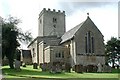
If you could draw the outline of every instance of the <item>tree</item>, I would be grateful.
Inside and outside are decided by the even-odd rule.
[[[118,61],[119,63],[120,55],[120,40],[119,40],[116,38],[113,37],[107,42],[106,47],[106,55],[108,58],[108,63],[112,63],[112,67],[115,68],[115,65],[120,65],[115,63]]]
[[[13,64],[14,60],[14,57],[17,47],[21,46],[20,45],[19,41],[27,41],[27,42],[32,40],[31,34],[28,32],[26,32],[30,34],[27,34],[23,33],[17,26],[19,22],[20,24],[20,20],[16,18],[14,18],[10,16],[8,17],[10,18],[3,20],[2,25],[2,59],[4,59],[5,55],[7,57],[9,61],[9,65],[12,70],[14,68]]]

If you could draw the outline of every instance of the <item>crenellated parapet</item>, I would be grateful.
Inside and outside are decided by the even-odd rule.
[[[44,13],[46,12],[51,13],[64,14],[65,14],[65,11],[55,10],[56,9],[51,10],[50,8],[46,9],[47,8],[43,8],[43,9],[39,15],[39,17]]]
[[[43,11],[50,12],[62,13],[65,13],[65,11],[59,11],[61,10],[56,11],[55,9],[51,10],[50,8],[46,9],[47,8],[43,8]]]

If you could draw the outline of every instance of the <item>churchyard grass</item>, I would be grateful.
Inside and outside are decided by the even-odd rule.
[[[33,67],[31,66],[26,65],[28,66],[24,67],[21,67],[21,71],[17,71],[14,69],[9,69],[9,67],[7,66],[2,67],[3,77],[7,79],[4,80],[14,80],[18,79],[17,80],[19,79],[24,80],[28,80],[25,78],[29,78],[29,80],[35,80],[40,79],[38,80],[42,79],[41,80],[51,79],[55,78],[53,79],[64,79],[71,80],[69,79],[75,80],[72,78],[80,79],[84,79],[82,80],[88,79],[92,79],[92,80],[100,78],[98,79],[100,80],[101,77],[101,80],[105,80],[103,79],[108,80],[108,79],[113,80],[117,80],[120,76],[120,69],[119,71],[114,69],[111,73],[77,73],[73,71],[70,73],[65,72],[54,74],[47,72],[42,72],[41,69],[33,69]]]

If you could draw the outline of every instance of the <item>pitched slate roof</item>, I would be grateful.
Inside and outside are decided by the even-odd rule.
[[[83,21],[83,22],[73,28],[65,33],[61,38],[62,39],[61,43],[65,43],[64,42],[69,40],[73,38],[74,35],[78,30],[84,23],[86,21]]]

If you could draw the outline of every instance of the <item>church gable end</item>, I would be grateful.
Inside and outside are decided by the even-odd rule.
[[[88,53],[99,55],[104,55],[104,41],[102,33],[100,31],[89,17],[88,17],[86,21],[84,23],[75,34],[76,48],[76,50],[78,50],[76,54],[90,54]]]

